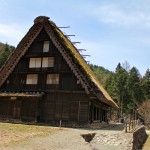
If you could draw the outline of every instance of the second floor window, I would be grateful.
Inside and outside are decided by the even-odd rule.
[[[27,84],[37,84],[38,80],[38,75],[36,74],[27,74],[26,83]]]
[[[44,68],[49,67],[54,67],[54,57],[45,57],[41,58],[30,58],[29,67],[30,68],[42,68],[40,67]]]
[[[41,58],[30,58],[29,68],[41,68]]]
[[[42,68],[47,67],[54,67],[54,57],[43,57],[42,62]]]
[[[43,50],[43,52],[49,52],[49,41],[44,41]]]

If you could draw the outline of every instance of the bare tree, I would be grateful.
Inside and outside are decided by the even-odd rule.
[[[128,72],[129,72],[131,68],[130,69],[130,65],[129,62],[125,61],[122,63],[122,67]]]
[[[144,118],[145,123],[149,128],[150,126],[150,100],[147,100],[145,101],[139,106],[138,111],[140,115]]]

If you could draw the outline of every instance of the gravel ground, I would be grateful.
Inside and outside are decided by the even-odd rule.
[[[109,127],[102,129],[81,129],[65,128],[61,128],[59,131],[52,135],[48,135],[43,137],[36,137],[25,141],[20,143],[16,143],[10,146],[6,146],[4,147],[0,146],[0,150],[129,150],[131,149],[132,141],[132,134],[127,133],[126,135],[123,130],[122,125],[110,125]],[[93,139],[90,143],[85,142],[85,141],[81,136],[81,134],[86,134],[88,133],[96,133],[95,137]]]

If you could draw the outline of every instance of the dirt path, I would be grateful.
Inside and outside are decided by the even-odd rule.
[[[52,135],[48,135],[44,137],[36,137],[20,143],[17,143],[7,147],[0,147],[0,150],[111,150],[127,150],[131,148],[127,146],[131,145],[131,136],[130,134],[126,135],[124,133],[121,129],[122,129],[122,126],[111,125],[108,128],[96,130],[90,129],[79,129],[67,128],[63,128],[54,134]],[[87,133],[96,133],[95,137],[94,138],[91,143],[87,143],[80,135]]]

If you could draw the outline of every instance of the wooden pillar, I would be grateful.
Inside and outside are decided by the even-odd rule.
[[[102,122],[102,109],[100,107],[100,122]]]
[[[95,120],[97,120],[97,107],[95,107]]]
[[[78,125],[80,122],[80,102],[79,100],[78,109]]]
[[[102,108],[102,121],[104,121],[104,110]]]
[[[106,122],[106,110],[104,110],[104,122]]]
[[[100,107],[99,110],[99,118],[98,119],[101,123],[101,117],[100,119],[101,115],[100,117],[101,112],[100,114]]]
[[[94,106],[92,104],[91,108],[92,106],[92,115],[91,113],[92,117],[91,115],[92,119],[92,123],[94,119]]]

